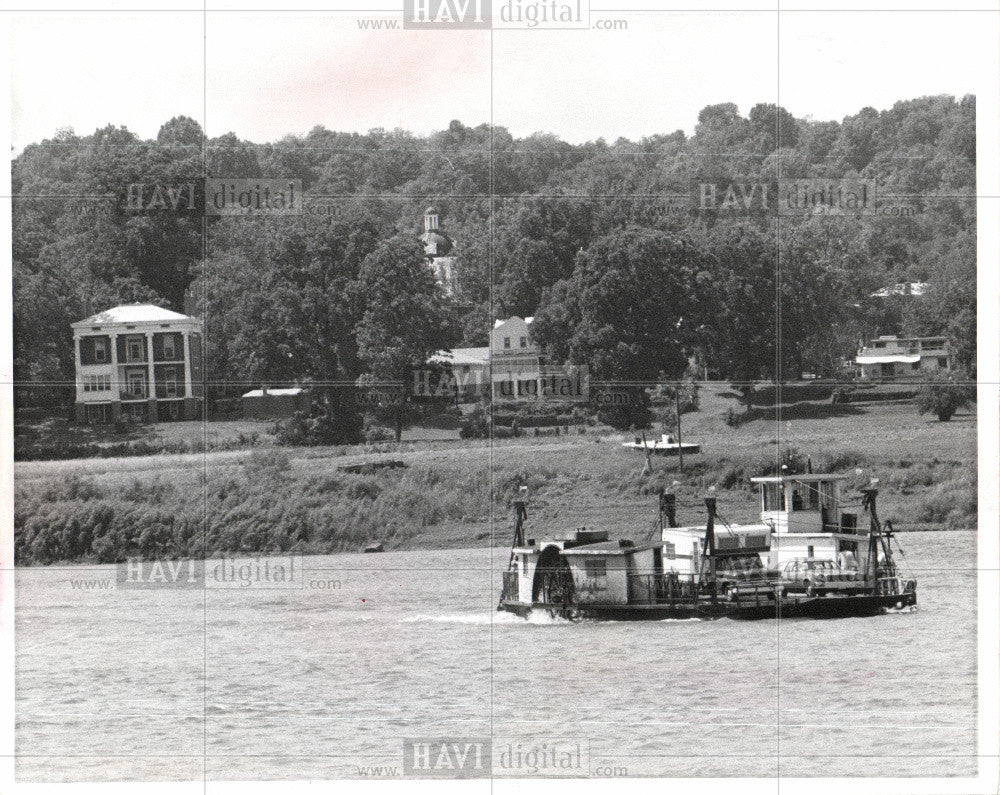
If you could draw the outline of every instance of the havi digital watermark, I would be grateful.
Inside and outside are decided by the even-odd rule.
[[[432,30],[449,29],[507,29],[576,28],[585,29],[590,27],[589,0],[404,0],[403,28]]]
[[[223,589],[301,589],[305,587],[300,556],[270,556],[266,557],[227,557],[203,561],[194,559],[182,560],[144,560],[135,558],[116,565],[116,587],[124,589],[187,588]]]
[[[423,738],[421,739],[404,739],[403,744],[403,766],[404,776],[416,778],[485,778],[492,774],[492,744],[490,738]]]

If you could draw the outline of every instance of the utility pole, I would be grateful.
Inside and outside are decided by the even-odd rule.
[[[680,384],[678,383],[675,389],[675,408],[677,419],[677,439],[678,447],[679,469],[680,473],[683,474],[683,449],[682,440],[681,417],[681,410],[679,394],[680,392]]]

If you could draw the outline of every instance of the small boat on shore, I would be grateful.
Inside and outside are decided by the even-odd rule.
[[[674,456],[681,454],[693,454],[700,453],[700,445],[696,443],[679,442],[670,434],[662,434],[660,439],[647,440],[640,437],[635,437],[633,442],[625,442],[621,445],[628,449],[644,451],[657,455]]]
[[[742,619],[868,616],[916,606],[916,580],[903,580],[894,559],[892,524],[880,522],[876,509],[877,480],[861,489],[861,503],[847,506],[840,496],[844,475],[806,473],[751,478],[761,494],[761,523],[750,525],[730,525],[719,517],[714,493],[704,499],[708,517],[704,525],[679,527],[675,515],[675,494],[660,492],[657,537],[641,544],[625,538],[612,540],[608,532],[580,527],[561,538],[537,542],[525,534],[527,494],[523,489],[516,502],[515,532],[508,569],[504,573],[499,609],[525,617],[536,610],[571,619],[658,620],[673,618]],[[862,528],[857,508],[868,517],[868,528]]]
[[[381,553],[385,551],[384,546],[381,542],[374,542],[366,545],[363,549],[363,553]]]

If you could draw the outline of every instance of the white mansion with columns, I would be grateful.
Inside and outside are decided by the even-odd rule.
[[[74,339],[76,382],[75,418],[78,422],[97,423],[116,421],[121,418],[144,422],[202,418],[202,343],[203,325],[202,320],[148,304],[133,304],[115,307],[72,324]]]

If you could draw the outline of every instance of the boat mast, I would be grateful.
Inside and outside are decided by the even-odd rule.
[[[895,578],[897,574],[891,549],[891,541],[892,527],[891,523],[887,522],[884,529],[878,517],[876,500],[878,495],[877,480],[873,480],[868,487],[862,489],[863,499],[863,508],[869,512],[870,518],[870,526],[868,562],[877,587],[879,578],[878,565],[878,558],[881,551],[884,561],[884,567],[883,576]]]
[[[515,525],[510,556],[508,566],[509,570],[514,562],[514,550],[520,546],[524,546],[525,542],[523,526],[527,516],[527,511],[526,507],[528,498],[528,490],[527,486],[521,486],[514,500],[515,514]]]
[[[706,527],[705,544],[706,555],[708,556],[709,570],[709,582],[711,589],[711,599],[714,604],[717,600],[716,562],[715,557],[715,540],[714,523],[716,508],[716,497],[713,495],[704,499],[708,514]],[[704,573],[704,564],[702,567]]]
[[[667,492],[665,487],[661,489],[659,496],[659,528],[662,536],[662,532],[666,527],[673,528],[677,527],[676,518],[676,495],[671,492]]]

